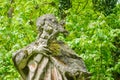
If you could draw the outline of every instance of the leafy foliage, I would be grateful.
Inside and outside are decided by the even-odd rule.
[[[66,17],[67,16],[65,12],[65,10],[67,10],[72,7],[71,1],[69,0],[59,0],[59,14],[61,18],[62,19]]]
[[[117,0],[92,0],[93,5],[94,9],[95,10],[103,12],[105,15],[108,15],[112,13],[112,9],[117,5],[115,4],[119,1]]]
[[[92,79],[90,80],[115,80],[119,79],[120,71],[120,7],[119,3],[115,8],[112,9],[113,12],[110,15],[106,16],[103,13],[94,11],[93,8],[92,0],[71,0],[72,7],[68,10],[66,11],[70,12],[67,14],[66,21],[66,26],[65,28],[70,32],[69,36],[65,37],[61,36],[58,38],[63,40],[76,51],[76,53],[80,55],[83,58],[88,69],[92,74]],[[58,0],[16,0],[18,1],[10,0],[0,1],[0,31],[0,80],[19,80],[20,76],[19,75],[14,67],[12,60],[12,53],[21,48],[25,46],[35,40],[37,33],[37,32],[35,24],[36,18],[42,15],[47,13],[51,13],[55,15],[59,18],[58,16],[59,2]]]

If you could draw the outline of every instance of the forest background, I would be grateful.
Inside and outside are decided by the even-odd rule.
[[[118,0],[66,0],[1,0],[0,3],[0,80],[20,80],[20,76],[14,66],[12,60],[12,53],[21,48],[29,44],[35,40],[37,35],[36,25],[35,24],[38,17],[44,14],[46,14],[50,13],[55,15],[58,19],[59,20],[64,19],[66,23],[65,27],[69,32],[69,36],[64,36],[60,35],[59,38],[60,39],[64,41],[79,55],[84,59],[86,66],[88,70],[92,75],[91,80],[120,80],[120,5]]]

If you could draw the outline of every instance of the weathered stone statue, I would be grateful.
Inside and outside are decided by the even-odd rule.
[[[36,24],[39,32],[38,36],[36,41],[27,46],[22,49],[19,50],[13,54],[13,61],[15,65],[15,66],[19,72],[23,79],[24,80],[89,80],[89,74],[86,69],[85,65],[81,57],[80,57],[69,47],[63,42],[56,39],[57,38],[59,33],[61,33],[66,34],[67,32],[60,23],[58,23],[56,19],[53,15],[49,14],[47,14],[43,16],[39,17]]]

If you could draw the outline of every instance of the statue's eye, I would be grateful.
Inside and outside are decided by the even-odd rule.
[[[53,19],[49,19],[49,21],[55,22],[55,20]]]

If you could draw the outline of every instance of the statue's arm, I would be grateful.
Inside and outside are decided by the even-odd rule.
[[[15,65],[17,70],[18,70],[22,77],[23,78],[25,78],[25,74],[23,72],[24,67],[26,66],[27,60],[24,58],[28,55],[24,53],[24,50],[18,50],[17,52],[13,53],[12,60],[13,58],[14,65]],[[24,60],[23,61],[23,59],[24,59]]]
[[[35,55],[37,54],[41,54],[47,56],[49,56],[45,53],[50,53],[50,51],[51,50],[47,49],[48,48],[42,45],[36,45],[39,44],[35,42],[33,43],[32,43],[24,48],[17,51],[18,52],[13,53],[13,54],[12,58],[15,66],[18,66],[16,67],[20,70],[19,71],[23,69],[24,67],[25,69],[25,65],[26,66],[29,59],[30,58]]]

